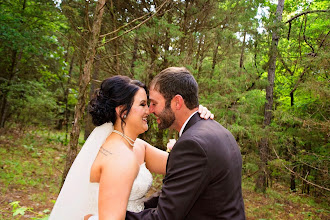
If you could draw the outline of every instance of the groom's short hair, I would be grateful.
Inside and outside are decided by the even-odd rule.
[[[199,103],[198,98],[198,85],[192,74],[191,74],[187,68],[183,67],[170,67],[165,69],[158,74],[154,77],[150,84],[150,88],[152,88],[157,91],[163,95],[166,101],[166,106],[169,106],[172,99],[175,95],[181,95],[183,98],[186,105],[188,109],[192,109],[198,107]]]

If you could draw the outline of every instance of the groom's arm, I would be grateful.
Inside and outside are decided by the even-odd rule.
[[[157,207],[159,198],[161,191],[159,190],[154,193],[144,201],[144,209],[155,208]]]
[[[167,173],[164,179],[162,191],[161,195],[160,195],[157,208],[151,209],[147,209],[139,213],[126,212],[126,219],[130,220],[135,219],[154,220],[158,219],[167,220],[167,219],[174,220],[178,219],[179,220],[184,219],[207,184],[207,172],[204,171],[207,169],[207,157],[203,149],[199,145],[198,143],[192,140],[179,140],[169,156]]]

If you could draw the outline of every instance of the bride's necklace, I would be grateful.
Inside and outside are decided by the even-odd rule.
[[[133,148],[134,146],[135,141],[121,132],[117,130],[114,130],[112,131],[120,135],[124,138],[125,138],[126,142],[127,141]]]

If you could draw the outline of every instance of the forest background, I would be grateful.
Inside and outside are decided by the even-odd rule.
[[[61,1],[43,0],[1,0],[0,5],[0,133],[0,219],[24,218],[29,219],[47,219],[67,171],[83,143],[93,128],[86,110],[90,97],[103,79],[115,75],[125,75],[148,84],[157,73],[168,66],[185,66],[191,71],[199,84],[200,103],[209,108],[215,115],[215,120],[232,132],[240,146],[243,159],[243,188],[248,219],[330,219],[329,200],[330,182],[329,175],[330,147],[329,140],[329,119],[330,5],[328,0],[247,0],[139,0],[135,1],[103,0],[65,0]],[[163,150],[169,138],[177,137],[177,133],[168,130],[159,131],[152,115],[149,121],[149,130],[140,137]],[[155,176],[154,189],[161,186],[161,176]]]

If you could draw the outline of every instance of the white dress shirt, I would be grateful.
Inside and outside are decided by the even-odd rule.
[[[197,112],[199,111],[195,111],[195,112],[191,114],[187,120],[185,122],[181,128],[179,134],[179,138],[181,136],[186,125],[192,116]]]

